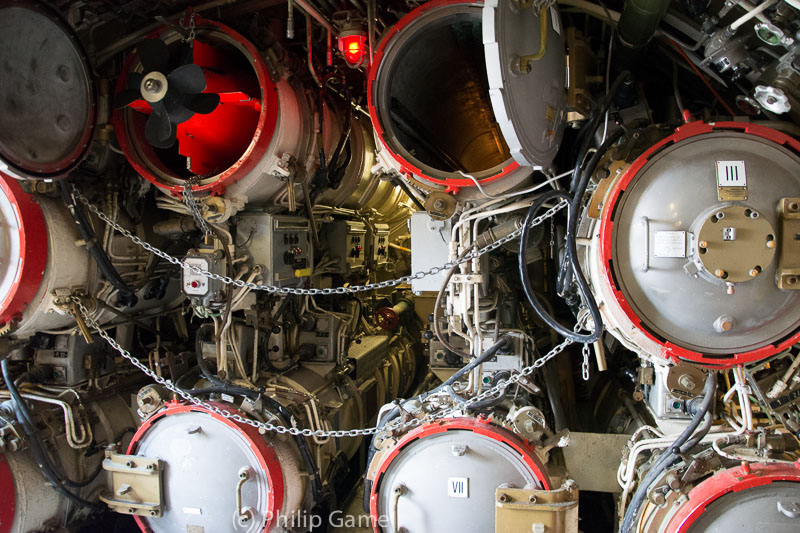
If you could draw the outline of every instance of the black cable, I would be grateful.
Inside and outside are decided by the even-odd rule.
[[[504,387],[498,396],[481,401],[475,402],[465,407],[471,410],[479,410],[494,407],[498,405],[504,401],[507,395],[508,387]],[[450,397],[460,405],[463,405],[469,400],[456,393],[452,385],[448,385],[445,389]],[[496,373],[492,381],[492,387],[496,386],[501,379],[510,379],[510,372],[506,371],[501,371]]]
[[[35,425],[19,392],[10,376],[7,359],[3,359],[0,363],[0,367],[4,381],[14,403],[14,407],[31,448],[34,458],[47,481],[52,485],[55,490],[72,502],[83,507],[87,507],[99,511],[106,509],[105,505],[98,503],[91,502],[69,491],[61,478],[57,473],[55,468],[45,450]]]
[[[650,468],[634,494],[626,510],[621,530],[622,533],[629,533],[633,530],[634,522],[638,516],[640,510],[650,486],[663,472],[667,468],[679,458],[680,454],[688,451],[690,447],[683,448],[683,446],[699,440],[695,438],[689,441],[689,439],[709,412],[714,402],[717,382],[717,373],[713,371],[707,376],[703,392],[703,402],[689,424],[672,444],[667,451],[662,454]],[[704,428],[706,433],[709,428]],[[710,428],[710,416],[708,426]]]
[[[601,120],[609,109],[613,101],[614,96],[621,85],[631,77],[630,71],[626,70],[619,74],[611,85],[609,90],[606,94],[581,132],[581,139],[580,148],[577,155],[577,163],[574,169],[570,183],[570,193],[575,194],[580,177],[581,168],[595,133]]]
[[[97,265],[103,275],[121,295],[126,298],[128,306],[133,306],[136,302],[135,292],[123,280],[103,248],[99,243],[88,219],[76,200],[74,190],[63,180],[58,182],[61,198],[69,210],[85,244],[87,250]]]

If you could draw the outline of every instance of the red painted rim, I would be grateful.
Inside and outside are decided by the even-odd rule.
[[[410,12],[387,31],[379,45],[369,69],[367,90],[368,108],[372,125],[383,147],[401,167],[401,172],[408,178],[418,177],[428,182],[446,187],[445,192],[455,194],[462,188],[476,186],[472,180],[465,178],[452,178],[442,179],[428,176],[420,169],[395,152],[384,139],[385,130],[381,125],[375,105],[374,92],[374,86],[387,46],[395,36],[417,19],[431,11],[444,6],[460,4],[471,5],[478,5],[483,4],[484,0],[465,1],[461,0],[434,0],[421,5]],[[477,180],[483,185],[502,178],[521,167],[512,158],[509,163],[498,174]]]
[[[777,481],[787,481],[800,482],[800,464],[772,463],[773,464],[754,463],[747,466],[741,466],[719,472],[693,488],[688,495],[688,502],[684,504],[669,522],[666,531],[676,533],[684,533],[692,526],[710,504],[721,497],[731,492],[739,492],[752,488],[767,485]]]
[[[399,454],[402,450],[415,441],[429,436],[454,430],[464,430],[488,437],[510,447],[519,454],[522,460],[532,471],[545,490],[551,490],[551,482],[545,467],[525,440],[509,430],[493,424],[483,418],[465,418],[461,419],[444,419],[438,422],[424,425],[414,429],[403,436],[391,452],[382,459],[371,488],[370,503],[370,512],[375,533],[382,533],[378,525],[378,501],[380,481],[391,463]]]
[[[15,515],[16,499],[14,481],[10,467],[4,455],[0,453],[0,492],[3,496],[3,501],[0,505],[0,533],[10,533],[14,520]]]
[[[8,294],[0,304],[0,325],[18,319],[39,290],[46,266],[48,254],[48,236],[46,224],[41,207],[35,201],[33,196],[24,192],[16,180],[0,173],[0,190],[8,198],[14,209],[19,226],[19,260],[16,276]]]
[[[181,404],[176,402],[167,402],[167,408],[148,419],[138,428],[131,441],[126,454],[135,455],[138,443],[155,423],[167,416],[191,412],[198,412],[206,414],[221,422],[232,429],[241,433],[259,462],[262,471],[266,476],[269,488],[267,492],[268,499],[266,516],[267,520],[263,532],[267,533],[276,521],[283,505],[284,493],[284,486],[283,473],[277,456],[273,448],[269,446],[257,429],[246,424],[238,423],[204,408],[192,405]],[[152,532],[145,517],[134,516],[135,521],[142,531],[148,533]],[[213,403],[218,407],[232,414],[239,412],[225,404]]]
[[[800,329],[782,342],[745,352],[732,354],[730,358],[722,359],[686,349],[654,336],[642,325],[642,321],[636,314],[615,282],[612,272],[612,236],[615,225],[611,219],[615,206],[626,189],[636,177],[640,170],[649,162],[650,158],[668,146],[693,137],[717,131],[734,131],[760,137],[781,145],[787,145],[794,151],[800,154],[800,141],[767,127],[739,122],[721,122],[708,124],[700,122],[695,122],[679,127],[674,133],[654,145],[635,160],[608,194],[602,216],[600,230],[600,264],[607,284],[622,310],[635,327],[650,339],[662,347],[662,356],[676,361],[685,360],[722,369],[761,360],[787,349],[800,340]]]
[[[69,173],[80,165],[89,153],[96,122],[96,87],[92,76],[93,72],[86,54],[81,43],[70,26],[62,19],[59,13],[42,3],[18,0],[5,0],[0,3],[0,8],[11,7],[18,7],[37,12],[48,18],[57,26],[71,42],[87,74],[88,96],[86,126],[74,149],[60,160],[55,162],[39,165],[35,168],[30,168],[9,160],[6,156],[2,158],[12,169],[19,172],[23,177],[33,179],[61,179],[67,177]]]
[[[199,17],[195,18],[198,33],[202,36],[203,31],[219,31],[234,39],[238,44],[245,48],[261,88],[262,103],[258,122],[251,142],[247,149],[231,167],[214,177],[213,181],[192,186],[192,192],[219,195],[224,194],[226,188],[246,176],[262,158],[271,142],[278,123],[279,101],[276,87],[270,77],[268,69],[257,48],[243,36],[231,28],[218,22]],[[128,134],[126,114],[131,111],[123,110],[114,110],[112,120],[120,147],[131,165],[140,175],[158,187],[176,196],[182,195],[183,185],[163,183],[150,169],[149,163],[139,156],[133,142],[140,144],[147,141],[134,141]],[[123,67],[124,74],[117,81],[115,92],[123,90],[126,85],[127,76],[136,56],[132,53],[127,59]],[[169,28],[163,27],[150,34],[147,38],[158,38],[164,34],[173,31]]]

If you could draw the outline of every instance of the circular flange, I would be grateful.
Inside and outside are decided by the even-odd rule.
[[[401,174],[426,191],[437,191],[456,194],[476,189],[476,182],[494,194],[518,185],[530,176],[531,170],[520,166],[510,155],[498,127],[471,113],[488,105],[488,95],[475,79],[485,75],[485,64],[477,58],[483,51],[478,34],[479,51],[465,57],[479,64],[457,67],[443,59],[442,49],[431,55],[429,48],[438,46],[456,50],[449,38],[470,42],[465,36],[481,26],[483,0],[432,0],[415,8],[388,30],[376,50],[368,75],[367,98],[371,121],[382,150]],[[470,133],[471,142],[492,137],[495,150],[508,155],[504,161],[485,154],[480,159],[493,161],[491,168],[467,169],[471,178],[457,172],[444,170],[422,160],[419,151],[438,152],[437,159],[460,160],[462,154],[481,155],[466,142],[459,145],[458,149],[443,146],[441,136],[462,135]],[[412,131],[420,132],[425,130],[426,134],[416,149],[407,149],[398,138]],[[430,94],[430,91],[443,91],[444,81],[465,91],[460,97]],[[399,93],[408,94],[408,101],[397,107]],[[449,76],[441,83],[430,83],[444,72]],[[459,108],[441,106],[443,97],[450,104],[458,104]],[[417,121],[426,121],[427,127],[421,128]],[[453,78],[454,72],[466,78]]]
[[[755,210],[743,205],[732,205],[718,209],[712,209],[712,213],[703,217],[697,235],[697,256],[700,263],[711,276],[728,283],[738,283],[752,280],[762,273],[774,260],[776,233],[771,224]]]
[[[628,336],[644,336],[637,345],[651,355],[723,368],[764,359],[786,349],[800,339],[800,292],[779,290],[775,282],[776,262],[759,259],[751,265],[747,257],[749,281],[737,285],[702,273],[691,260],[700,244],[689,225],[700,217],[731,208],[743,215],[748,209],[759,214],[747,224],[763,219],[773,228],[779,227],[777,204],[782,197],[800,195],[799,141],[769,128],[734,121],[714,124],[693,123],[683,126],[638,157],[610,189],[603,203],[596,252],[599,269],[595,280],[610,296],[608,313],[621,321],[620,328]],[[746,199],[727,200],[717,173],[720,165],[741,163],[747,168]],[[766,225],[752,241],[767,245]],[[763,272],[750,273],[758,265]]]
[[[191,530],[190,526],[207,531],[269,532],[275,523],[283,505],[284,495],[283,472],[274,450],[255,427],[233,421],[201,407],[169,403],[168,407],[147,420],[137,430],[128,448],[127,454],[160,459],[164,464],[162,487],[164,505],[161,518],[153,520],[139,516],[134,517],[142,531],[151,533]],[[237,491],[241,491],[241,506],[249,509],[250,517],[245,524],[239,521],[237,502]],[[247,480],[239,486],[240,472],[246,472]],[[220,408],[236,413],[229,405],[218,404]]]
[[[276,86],[271,79],[265,62],[259,50],[246,38],[231,28],[221,23],[197,16],[195,20],[197,40],[214,45],[220,45],[243,55],[253,72],[260,89],[260,100],[258,116],[253,135],[243,152],[235,162],[222,172],[205,177],[192,187],[193,193],[208,193],[221,196],[227,188],[248,175],[267,152],[278,124],[279,110],[279,100]],[[130,109],[121,109],[113,111],[112,120],[120,146],[128,161],[138,174],[160,188],[178,197],[183,193],[185,179],[180,177],[162,161],[159,154],[144,138],[144,119],[138,125],[135,115],[140,114]],[[128,74],[141,66],[135,53],[127,58],[122,70],[125,74],[118,79],[115,92],[125,90]],[[169,45],[180,41],[180,34],[168,27],[163,27],[150,34],[148,38],[160,39]],[[208,120],[212,115],[199,115],[198,120]],[[221,135],[234,135],[229,131],[217,133]],[[226,120],[225,127],[231,128]],[[218,106],[216,112],[224,106]]]
[[[0,258],[0,326],[8,323],[21,315],[40,287],[47,261],[48,251],[47,229],[42,209],[35,201],[32,195],[25,193],[17,181],[0,173]]]
[[[545,467],[525,441],[510,431],[492,424],[483,419],[461,418],[444,420],[417,428],[404,435],[389,453],[382,458],[373,482],[370,498],[370,510],[376,533],[381,533],[380,525],[385,525],[385,517],[393,515],[392,509],[395,505],[401,526],[410,531],[484,531],[494,528],[494,513],[495,491],[503,482],[521,489],[525,486],[550,489],[550,481]],[[403,493],[393,502],[398,486]]]
[[[69,26],[60,20],[58,15],[39,3],[16,0],[0,0],[0,121],[0,170],[19,178],[42,179],[61,179],[81,163],[89,151],[95,123],[95,89],[91,68],[80,43]]]

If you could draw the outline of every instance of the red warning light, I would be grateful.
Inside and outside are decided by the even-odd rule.
[[[364,65],[366,58],[366,33],[358,31],[351,31],[339,36],[338,45],[339,50],[343,55],[349,66],[356,68]]]

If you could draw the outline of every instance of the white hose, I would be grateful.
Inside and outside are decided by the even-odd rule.
[[[743,25],[773,5],[777,0],[766,0],[760,4],[737,19],[730,25],[730,30],[735,32]]]

